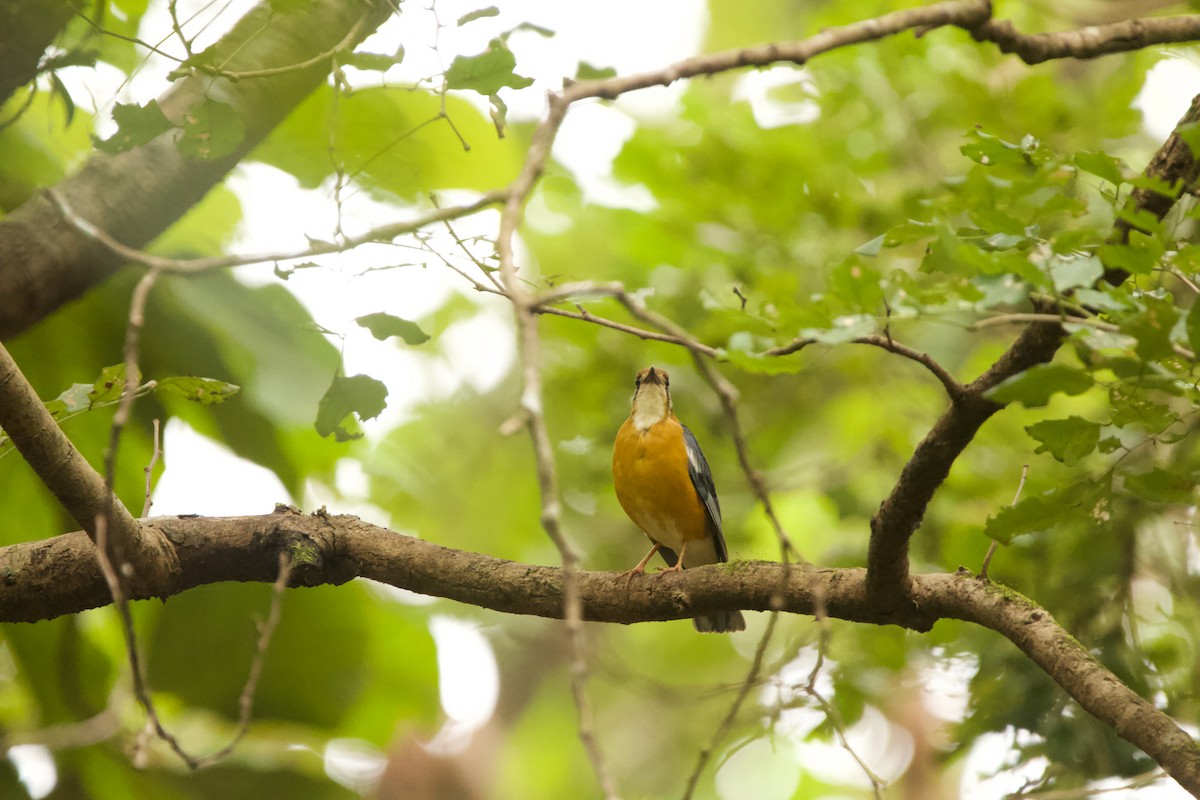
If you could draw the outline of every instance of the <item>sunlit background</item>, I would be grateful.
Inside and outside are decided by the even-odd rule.
[[[515,353],[509,308],[502,302],[484,302],[428,252],[376,246],[318,259],[322,269],[297,269],[286,282],[321,326],[337,332],[347,374],[365,372],[387,383],[388,409],[365,427],[369,438],[409,419],[411,407],[432,397],[449,397],[464,385],[485,393],[511,372]],[[543,110],[545,92],[556,89],[580,60],[627,72],[649,69],[701,52],[709,17],[704,2],[610,0],[604,4],[524,0],[503,3],[498,16],[458,28],[452,22],[477,4],[442,0],[433,11],[410,2],[360,49],[386,54],[404,48],[404,61],[385,76],[390,85],[414,84],[443,71],[455,55],[479,52],[494,35],[527,20],[555,32],[551,38],[528,29],[510,37],[520,72],[536,79],[533,89],[503,92],[512,121],[536,120]],[[724,800],[785,800],[795,793],[802,771],[837,784],[870,786],[851,750],[882,779],[895,781],[909,766],[915,748],[928,745],[872,707],[845,731],[850,750],[835,742],[815,743],[806,736],[824,722],[824,713],[796,702],[775,721],[775,736],[759,738],[733,752],[715,774],[716,789]],[[357,460],[343,460],[336,473],[337,496],[312,483],[302,497],[292,497],[271,471],[241,459],[179,420],[170,420],[163,434],[166,467],[154,493],[153,514],[264,514],[271,500],[350,514],[387,526],[391,515],[368,502],[367,476]],[[341,197],[340,218],[332,215],[331,185],[307,191],[281,170],[256,163],[240,166],[226,181],[242,202],[244,220],[230,252],[246,253],[304,248],[308,238],[329,240],[338,226],[349,235],[397,218],[397,208],[353,191]],[[613,177],[612,162],[641,119],[668,119],[679,113],[682,83],[573,109],[555,144],[554,157],[574,174],[588,202],[654,213],[655,201],[645,187],[623,184]],[[455,753],[487,727],[499,697],[499,675],[487,629],[445,607],[428,621],[436,652],[443,725],[422,744],[434,753]],[[444,331],[438,358],[377,341],[351,320],[378,309],[383,296],[388,312],[413,320],[437,310],[455,292],[480,306],[480,312]],[[1011,729],[979,738],[961,765],[961,796],[986,800],[1021,790],[1046,764],[1005,768],[1015,740],[1034,734]],[[61,72],[77,104],[103,119],[115,102],[146,102],[161,89],[170,61],[150,55],[130,82],[114,69],[79,69]],[[967,686],[979,665],[966,657],[932,659],[909,673],[909,702],[924,706],[919,718],[955,724],[966,714]],[[805,82],[805,71],[788,68],[748,72],[739,78],[737,94],[762,128],[820,125],[818,103],[782,100],[774,88]],[[1183,55],[1154,66],[1137,101],[1152,139],[1163,139],[1200,86],[1200,67]],[[328,777],[359,792],[370,792],[385,772],[388,755],[364,740],[335,739],[321,753]],[[47,797],[56,785],[55,761],[48,749],[21,744],[7,752],[32,798]],[[760,692],[763,710],[785,707],[814,666],[815,651],[807,649]],[[213,18],[199,42],[217,38],[250,3],[179,2],[180,17]],[[1166,779],[1156,785],[1104,795],[1114,798],[1183,798],[1187,793]],[[494,236],[499,214],[487,211],[457,224],[461,238]],[[527,224],[550,234],[563,224],[556,211],[535,200]],[[237,277],[251,285],[278,281],[272,264],[238,268]],[[142,38],[152,39],[170,26],[163,4],[142,20]],[[426,598],[377,586],[378,593],[399,604],[425,604]],[[748,656],[762,623],[755,619],[749,635],[731,643]],[[438,233],[432,248],[452,250],[448,236]],[[934,742],[940,736],[937,726],[923,732]],[[1091,790],[1111,789],[1106,781]],[[112,126],[97,125],[100,136]]]

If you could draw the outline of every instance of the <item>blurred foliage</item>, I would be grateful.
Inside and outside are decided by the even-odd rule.
[[[863,566],[870,518],[946,401],[942,386],[919,364],[849,341],[883,331],[932,356],[963,382],[984,371],[1019,330],[1003,318],[1048,298],[1099,313],[1100,326],[1076,324],[1055,363],[1037,368],[994,389],[1009,406],[981,429],[926,513],[911,552],[916,571],[977,570],[993,537],[992,577],[1041,603],[1126,683],[1181,722],[1200,723],[1200,553],[1191,508],[1200,469],[1195,358],[1200,342],[1192,201],[1145,233],[1111,240],[1112,223],[1156,144],[1132,102],[1164,49],[1029,68],[956,30],[911,34],[827,53],[806,66],[725,74],[687,83],[677,106],[638,119],[612,166],[612,178],[652,208],[596,201],[570,166],[552,161],[530,204],[522,270],[534,285],[615,280],[723,354],[719,367],[740,391],[742,424],[782,521],[808,560],[826,566]],[[579,739],[559,626],[436,601],[426,604],[363,584],[289,592],[267,657],[252,728],[232,758],[192,776],[160,745],[141,740],[116,615],[110,609],[0,630],[0,730],[12,741],[52,741],[59,724],[115,716],[117,732],[53,749],[58,784],[50,797],[415,797],[432,762],[456,764],[436,785],[498,798],[600,797]],[[305,306],[278,267],[275,280],[225,272],[161,279],[150,298],[140,360],[144,378],[176,387],[145,395],[124,435],[117,491],[139,509],[152,418],[176,418],[281,479],[293,502],[348,507],[396,530],[455,548],[554,565],[559,555],[540,529],[538,488],[528,441],[499,433],[518,405],[519,380],[510,359],[494,383],[470,376],[495,333],[484,321],[506,320],[505,302],[466,291],[438,292],[424,306],[407,304],[441,262],[430,251],[485,281],[491,243],[473,234],[405,240],[429,265],[353,311]],[[837,745],[841,726],[871,768],[904,785],[905,736],[950,797],[973,751],[997,772],[1031,769],[1040,787],[1079,788],[1091,780],[1144,773],[1152,765],[1073,702],[1000,636],[961,623],[941,622],[928,635],[806,618],[782,618],[753,693],[697,790],[697,798],[761,796],[748,784],[742,794],[721,780],[755,741],[769,744],[773,771],[795,776],[792,798],[869,796],[862,772]],[[325,200],[338,231],[354,202],[379,204],[387,220],[429,207],[429,195],[503,187],[517,173],[532,123],[503,118],[534,66],[522,63],[526,43],[553,32],[462,3],[440,23],[481,28],[489,49],[442,55],[444,78],[374,74],[404,63],[406,50],[368,43],[251,155]],[[676,409],[702,442],[718,479],[730,550],[737,559],[779,556],[770,527],[737,468],[727,419],[682,349],[554,315],[542,319],[546,419],[556,444],[567,532],[589,569],[627,570],[646,545],[614,501],[609,469],[611,439],[625,414],[635,372],[648,363],[672,370]],[[697,637],[687,623],[587,627],[595,732],[619,783],[631,797],[675,796],[729,707],[767,620],[736,637]],[[168,725],[189,749],[210,753],[229,739],[257,637],[255,622],[267,613],[269,586],[210,585],[135,611],[148,673]],[[97,465],[105,448],[112,407],[82,401],[119,360],[134,273],[123,273],[7,344],[43,398],[61,398],[64,430]],[[122,95],[95,114],[65,106],[61,80],[93,67],[67,66],[0,111],[0,212],[70,174],[94,149],[118,149],[147,136],[147,107]],[[429,623],[450,616],[478,626],[499,662],[500,696],[491,721],[470,742],[453,738],[438,692],[448,682]],[[166,3],[101,2],[62,33],[60,64],[98,64],[123,80],[145,66],[145,51],[124,37],[172,39]],[[706,51],[791,38],[893,10],[895,3],[711,3]],[[247,236],[242,209],[276,201],[251,191],[215,190],[152,246],[159,255],[193,257],[235,250]],[[71,530],[74,525],[15,453],[0,448],[6,544]],[[364,326],[424,385],[423,398],[389,417],[380,406],[400,401],[360,359]],[[1024,31],[1061,30],[1097,21],[1101,4],[997,4]],[[348,741],[372,755],[348,775],[329,754]],[[768,359],[761,352],[804,335],[818,340],[800,353]],[[1119,265],[1134,275],[1122,286],[1095,285],[1102,264]],[[587,311],[636,325],[614,301],[588,299]],[[0,795],[23,796],[8,762],[0,769]],[[812,673],[819,637],[827,636],[826,663]],[[336,479],[356,463],[362,486]],[[809,681],[837,713],[819,712]],[[607,74],[594,55],[580,74]],[[206,486],[194,486],[196,511],[205,509]],[[308,236],[304,219],[276,222]]]

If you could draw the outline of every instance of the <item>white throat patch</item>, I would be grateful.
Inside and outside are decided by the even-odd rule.
[[[632,416],[635,427],[642,431],[646,430],[665,419],[669,412],[671,405],[669,395],[665,387],[652,384],[646,384],[639,389],[634,398]]]

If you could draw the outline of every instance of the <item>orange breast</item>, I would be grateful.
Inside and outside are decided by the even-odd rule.
[[[682,426],[672,415],[645,431],[641,431],[628,419],[618,432],[614,449],[613,466],[614,485],[618,500],[629,517],[654,541],[679,552],[684,542],[707,538],[707,513],[690,479]]]

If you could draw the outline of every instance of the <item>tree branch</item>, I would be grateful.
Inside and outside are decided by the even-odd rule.
[[[1037,64],[1048,60],[1065,58],[1088,59],[1104,55],[1142,49],[1151,45],[1196,41],[1200,36],[1200,15],[1179,16],[1133,19],[1071,31],[1033,34],[1019,33],[1011,21],[991,19],[977,26],[964,26],[976,41],[996,43],[1002,52],[1016,55],[1028,64]]]
[[[95,153],[78,173],[59,183],[54,190],[80,215],[118,241],[136,249],[154,238],[194,205],[239,162],[329,73],[328,64],[322,63],[260,80],[232,81],[205,75],[181,79],[158,102],[168,119],[180,120],[191,108],[209,98],[229,104],[237,111],[245,126],[245,137],[229,155],[208,161],[184,157],[170,131],[142,146],[118,154]],[[99,242],[76,229],[45,196],[37,196],[0,221],[0,287],[0,340],[15,335],[113,273],[124,261]],[[392,14],[392,5],[386,0],[350,4],[339,0],[316,0],[295,13],[274,14],[269,3],[263,3],[244,16],[216,46],[216,60],[231,71],[246,71],[295,64],[295,53],[322,53],[343,42],[351,29],[359,25],[361,40]]]
[[[865,569],[824,569],[767,562],[733,562],[628,582],[623,572],[578,572],[579,596],[584,619],[623,624],[688,618],[715,609],[776,610],[876,624],[893,624],[925,632],[940,618],[966,620],[994,630],[1012,641],[1091,714],[1152,757],[1187,790],[1200,794],[1200,748],[1173,720],[1124,685],[1057,624],[1048,612],[1014,591],[980,580],[966,572],[912,576],[913,604],[902,614],[874,603],[869,594]],[[224,518],[155,518],[144,521],[175,545],[181,566],[166,586],[153,589],[134,580],[131,598],[167,597],[194,587],[224,581],[275,582],[282,550],[293,554],[292,585],[341,584],[357,576],[501,612],[562,618],[564,574],[561,568],[524,564],[443,547],[363,522],[353,516],[279,514]],[[104,605],[112,601],[85,533],[77,532],[0,549],[0,622],[36,621]],[[780,597],[780,569],[789,571],[786,594]]]
[[[166,585],[175,566],[173,549],[153,530],[144,530],[120,501],[106,487],[105,479],[84,458],[65,435],[36,394],[5,347],[0,344],[0,425],[27,462],[68,512],[91,537],[95,538],[98,518],[106,518],[112,559],[123,579],[130,568],[133,572],[132,580],[150,587]],[[95,560],[94,547],[90,557]]]
[[[906,596],[909,584],[908,542],[921,522],[929,502],[947,476],[953,464],[986,420],[1002,407],[984,397],[985,391],[1037,364],[1051,361],[1066,335],[1059,320],[1034,322],[1017,337],[1005,353],[975,381],[968,384],[918,445],[894,487],[872,519],[868,555],[869,587],[873,596],[888,606],[899,608],[912,600]],[[1178,188],[1173,197],[1139,189],[1131,195],[1126,208],[1127,212],[1145,209],[1159,219],[1166,215],[1182,192],[1196,181],[1199,168],[1183,138],[1175,131],[1149,162],[1144,174]],[[1200,96],[1196,97],[1176,128],[1200,121]],[[1113,226],[1116,238],[1126,241],[1131,227],[1119,218]],[[1121,270],[1107,270],[1105,279],[1118,284],[1129,276]],[[1039,313],[1049,309],[1035,308]]]

